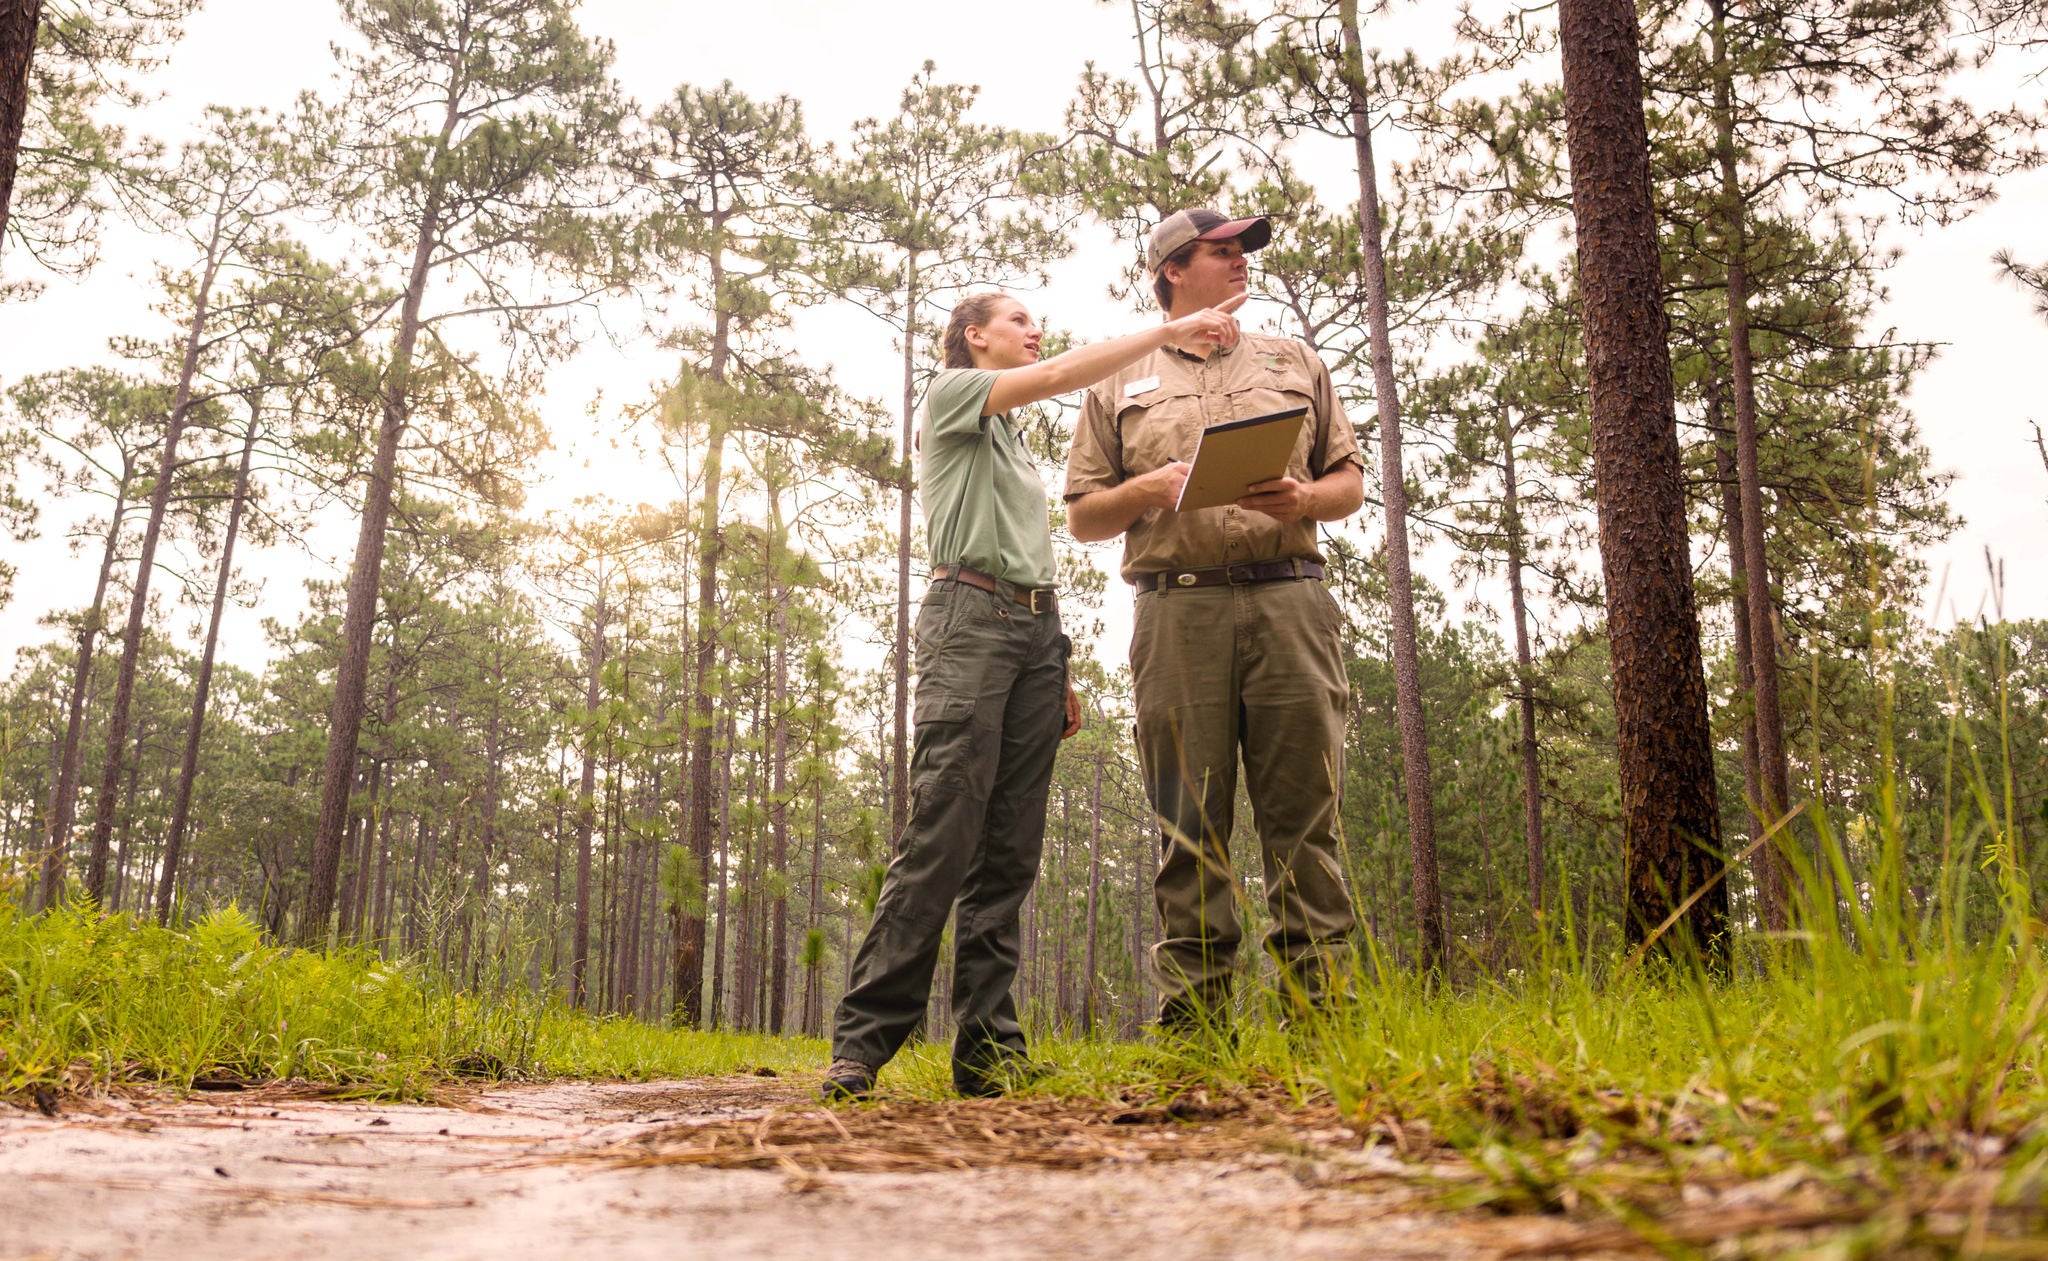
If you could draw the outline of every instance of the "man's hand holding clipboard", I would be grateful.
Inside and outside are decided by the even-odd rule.
[[[1260,512],[1285,524],[1303,517],[1305,502],[1302,483],[1290,477],[1285,476],[1254,484],[1247,495],[1235,502],[1241,510]]]
[[[1309,408],[1298,406],[1276,412],[1212,425],[1203,430],[1174,508],[1182,512],[1232,505],[1248,511],[1257,511],[1284,522],[1302,515],[1301,484],[1286,475]]]

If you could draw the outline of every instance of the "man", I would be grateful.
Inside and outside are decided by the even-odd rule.
[[[1339,644],[1340,614],[1323,584],[1316,523],[1343,519],[1363,503],[1363,472],[1354,432],[1335,397],[1328,369],[1306,344],[1246,333],[1231,347],[1167,345],[1090,389],[1073,439],[1064,491],[1073,535],[1084,542],[1126,536],[1121,574],[1138,592],[1131,655],[1137,711],[1137,740],[1147,791],[1162,828],[1162,858],[1154,888],[1164,936],[1154,949],[1164,1029],[1185,1032],[1226,1017],[1234,955],[1241,938],[1234,902],[1239,891],[1228,857],[1239,757],[1243,759],[1274,927],[1266,940],[1296,998],[1315,1002],[1350,963],[1351,902],[1342,878],[1336,839],[1348,683]],[[1267,218],[1230,220],[1213,210],[1191,209],[1168,216],[1150,235],[1146,263],[1167,320],[1225,302],[1247,290],[1247,255],[1271,240]],[[1234,505],[1182,513],[1173,510],[1203,427],[1303,405],[1310,409],[1285,477],[1253,485]]]

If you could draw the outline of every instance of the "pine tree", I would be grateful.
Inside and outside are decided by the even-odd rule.
[[[1563,0],[1559,14],[1573,199],[1584,310],[1601,538],[1618,728],[1617,752],[1625,820],[1628,936],[1643,942],[1681,912],[1695,946],[1710,952],[1725,950],[1726,888],[1719,880],[1720,831],[1697,613],[1694,602],[1643,107],[1639,26],[1629,0]]]
[[[382,409],[349,585],[338,674],[300,939],[311,944],[326,937],[366,702],[365,685],[401,441],[412,422],[421,334],[433,328],[430,352],[444,346],[451,322],[487,315],[529,355],[546,357],[572,341],[561,310],[623,278],[622,234],[601,189],[621,110],[609,74],[610,49],[580,33],[564,0],[344,0],[343,15],[370,45],[367,53],[342,53],[349,84],[334,173],[342,209],[386,249],[410,251],[383,389]],[[432,280],[459,270],[477,290],[436,313],[425,306]],[[529,267],[570,278],[564,290],[522,294],[514,280]]]

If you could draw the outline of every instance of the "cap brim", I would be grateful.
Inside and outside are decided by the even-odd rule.
[[[1262,216],[1228,221],[1200,234],[1194,239],[1208,241],[1238,239],[1246,253],[1261,249],[1270,242],[1272,229],[1269,218]]]

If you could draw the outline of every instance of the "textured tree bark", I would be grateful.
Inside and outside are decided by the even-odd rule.
[[[1356,0],[1341,0],[1344,52],[1359,193],[1361,252],[1381,453],[1381,483],[1387,533],[1386,549],[1393,661],[1411,856],[1411,885],[1421,965],[1425,972],[1442,972],[1447,959],[1433,812],[1433,793],[1420,681],[1418,640],[1414,609],[1398,392],[1391,349],[1382,224]]]
[[[1560,0],[1560,22],[1569,155],[1589,368],[1596,488],[1617,722],[1617,757],[1625,830],[1626,936],[1642,943],[1691,895],[1700,894],[1683,920],[1694,943],[1717,958],[1725,955],[1726,885],[1704,883],[1719,872],[1722,855],[1699,631],[1693,591],[1659,254],[1652,204],[1637,16],[1631,0]]]
[[[1526,555],[1514,447],[1514,430],[1504,413],[1500,424],[1503,458],[1503,511],[1507,529],[1508,563],[1507,569],[1516,648],[1518,704],[1521,736],[1519,750],[1523,777],[1527,879],[1531,907],[1540,914],[1544,909],[1545,863],[1540,772],[1536,727],[1533,658],[1523,577]]]
[[[220,626],[232,577],[234,553],[250,483],[253,453],[262,405],[260,397],[250,402],[250,418],[241,452],[229,515],[224,529],[218,573],[175,792],[157,895],[157,923],[167,927],[175,898],[176,884],[195,783],[201,739],[204,730]]]
[[[0,0],[0,251],[4,251],[12,194],[16,179],[21,138],[24,133],[32,65],[43,0]]]

